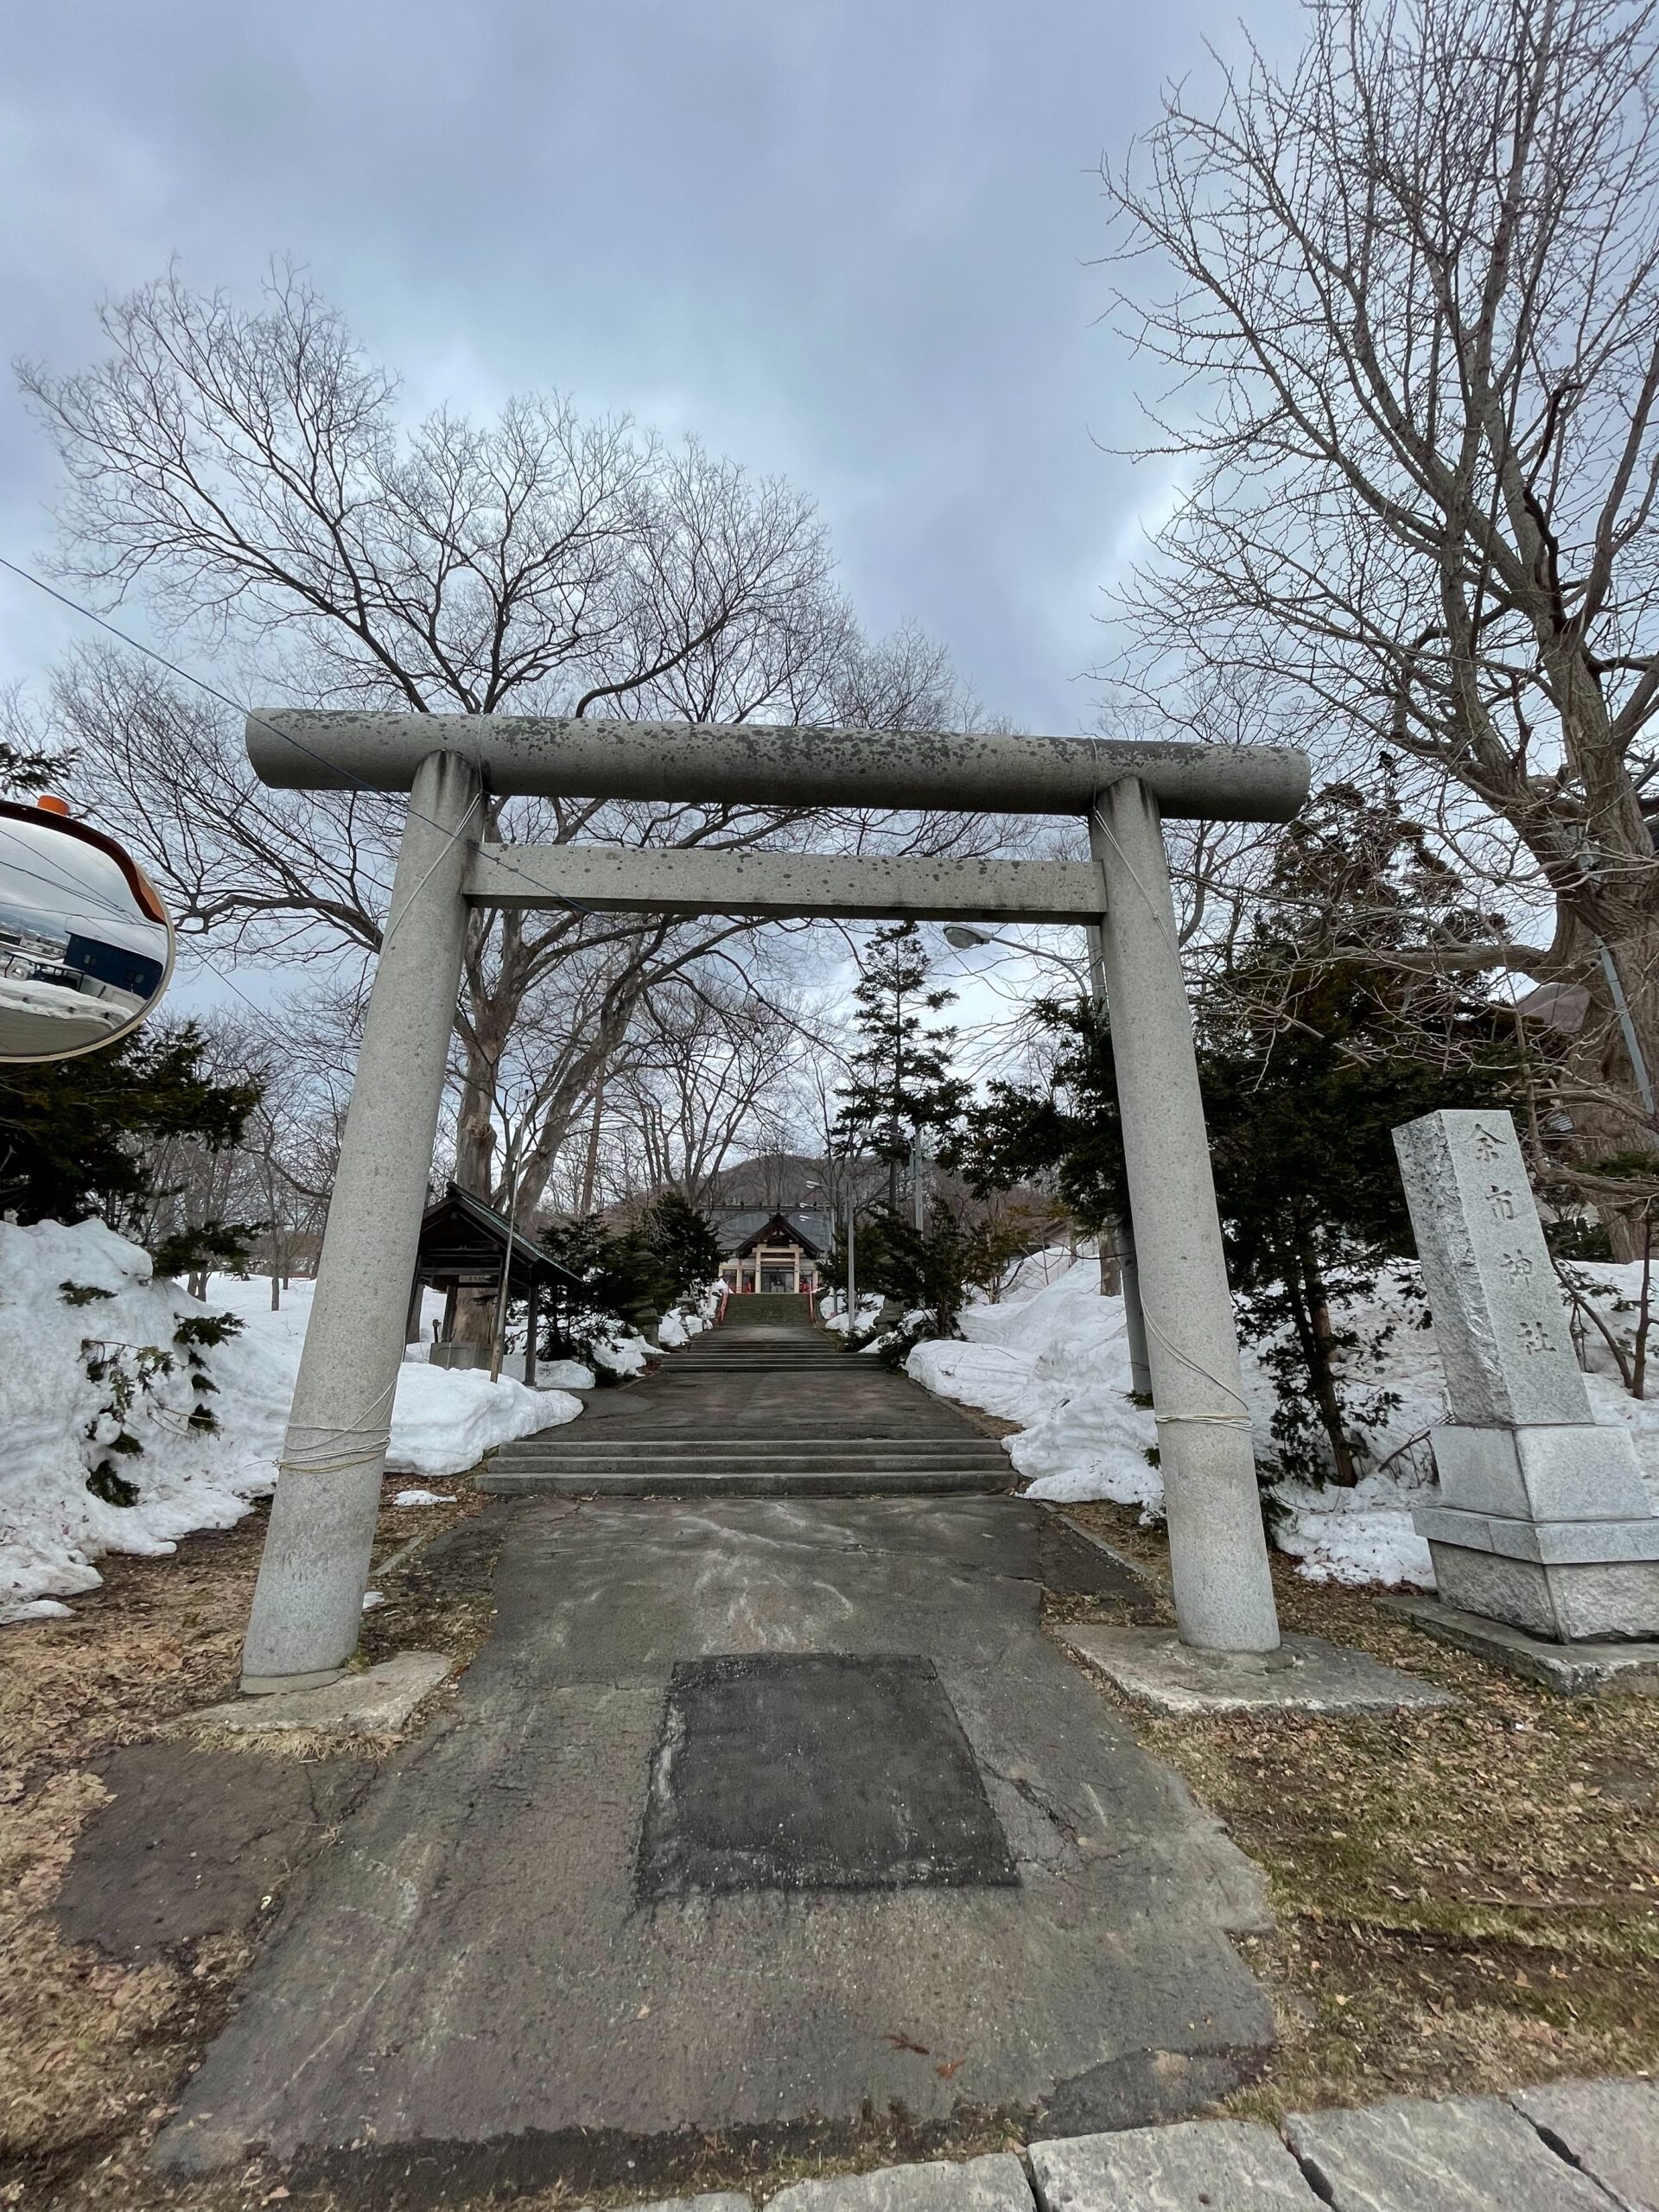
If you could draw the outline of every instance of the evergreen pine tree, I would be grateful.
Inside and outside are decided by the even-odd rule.
[[[833,1133],[840,1147],[849,1152],[867,1148],[888,1161],[888,1209],[897,1212],[901,1167],[914,1143],[929,1132],[942,1139],[957,1125],[969,1097],[969,1086],[950,1072],[954,1028],[929,1026],[925,1018],[954,1002],[954,992],[928,987],[929,965],[917,923],[907,922],[876,931],[870,943],[855,994],[859,1044],[851,1057],[849,1080],[836,1093],[842,1104]]]
[[[257,1084],[215,1083],[202,1066],[206,1042],[194,1023],[147,1026],[105,1049],[61,1060],[0,1066],[0,1210],[27,1224],[46,1218],[72,1223],[97,1213],[132,1208],[154,1193],[145,1146],[166,1137],[193,1135],[213,1149],[236,1142],[259,1096]],[[180,1270],[190,1262],[173,1249],[168,1258]],[[227,1256],[222,1233],[213,1248],[216,1256]]]
[[[678,1190],[664,1191],[645,1210],[641,1227],[647,1241],[658,1257],[671,1287],[671,1297],[683,1297],[709,1284],[718,1274],[722,1256],[718,1236],[711,1222],[692,1206]]]

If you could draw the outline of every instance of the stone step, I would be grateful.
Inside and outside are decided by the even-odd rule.
[[[781,1452],[865,1450],[935,1452],[1001,1450],[1001,1440],[970,1429],[918,1425],[912,1428],[869,1427],[857,1421],[764,1425],[724,1431],[715,1424],[667,1422],[645,1426],[618,1420],[557,1427],[502,1443],[497,1450],[557,1449],[573,1452],[628,1452],[639,1450],[678,1449],[692,1455],[736,1452],[756,1456],[775,1456]]]
[[[936,1459],[899,1455],[824,1455],[808,1463],[783,1453],[761,1460],[686,1459],[673,1454],[623,1459],[596,1455],[589,1459],[564,1456],[494,1458],[486,1463],[492,1470],[516,1475],[520,1473],[655,1477],[686,1475],[700,1478],[739,1478],[785,1468],[803,1477],[852,1472],[871,1477],[900,1478],[929,1477],[940,1472],[982,1474],[998,1484],[1012,1478],[1011,1463],[1006,1459],[944,1458]]]
[[[678,1370],[770,1365],[808,1366],[829,1370],[842,1368],[849,1355],[835,1350],[756,1349],[752,1351],[711,1352],[696,1357],[687,1351],[673,1354],[671,1364]]]
[[[675,1360],[675,1379],[683,1380],[688,1376],[828,1376],[848,1373],[842,1359],[826,1360]],[[861,1372],[855,1366],[852,1374]]]
[[[660,1460],[667,1452],[682,1460],[794,1460],[871,1451],[913,1460],[993,1460],[1002,1456],[1002,1445],[982,1435],[845,1435],[834,1429],[804,1429],[799,1433],[779,1430],[760,1446],[747,1442],[708,1442],[708,1430],[690,1436],[683,1429],[669,1429],[659,1435],[633,1435],[613,1445],[601,1438],[569,1438],[555,1430],[522,1436],[510,1445],[495,1445],[491,1458],[563,1458],[566,1460]]]
[[[671,1451],[683,1459],[717,1461],[735,1457],[771,1461],[779,1458],[844,1457],[850,1453],[932,1458],[959,1456],[996,1458],[1004,1455],[999,1440],[969,1433],[899,1435],[841,1434],[819,1429],[757,1439],[737,1437],[717,1440],[690,1436],[681,1430],[611,1437],[595,1433],[565,1435],[556,1430],[508,1441],[494,1448],[496,1457],[524,1454],[620,1457],[652,1456]]]
[[[540,1494],[556,1496],[686,1498],[731,1497],[851,1497],[876,1495],[995,1494],[1014,1487],[1013,1469],[971,1468],[871,1471],[855,1468],[807,1472],[784,1467],[715,1474],[666,1468],[660,1471],[594,1472],[575,1469],[547,1471],[490,1461],[475,1478],[479,1490],[495,1495]]]
[[[694,1352],[728,1348],[751,1348],[757,1345],[804,1346],[823,1350],[839,1350],[841,1339],[826,1331],[772,1328],[745,1330],[728,1329],[702,1332],[689,1338],[684,1349]]]
[[[675,1360],[675,1371],[682,1376],[756,1376],[843,1374],[846,1362],[834,1351],[827,1360],[778,1358],[758,1360]]]

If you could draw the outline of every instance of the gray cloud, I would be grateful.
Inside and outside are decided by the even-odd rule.
[[[487,408],[511,389],[556,384],[595,410],[620,405],[793,480],[823,504],[855,601],[876,627],[915,616],[950,642],[962,672],[993,708],[1037,730],[1089,728],[1093,700],[1077,677],[1099,652],[1097,584],[1164,486],[1096,449],[1135,436],[1131,363],[1098,317],[1104,295],[1096,163],[1153,117],[1160,79],[1202,65],[1205,37],[1232,41],[1231,18],[1210,0],[1173,0],[1152,16],[1065,0],[286,0],[281,8],[226,8],[221,0],[61,0],[11,15],[0,120],[6,348],[73,366],[94,353],[94,302],[157,274],[176,251],[191,282],[251,292],[270,253],[291,254],[405,379],[410,404]],[[0,397],[0,549],[25,560],[45,543],[51,457],[9,391]],[[71,624],[0,576],[0,675],[38,670],[72,635]]]

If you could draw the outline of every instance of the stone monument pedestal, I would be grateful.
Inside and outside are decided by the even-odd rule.
[[[1394,1132],[1454,1420],[1431,1433],[1440,1498],[1413,1512],[1414,1523],[1429,1546],[1444,1605],[1559,1642],[1659,1637],[1659,1517],[1652,1511],[1628,1431],[1594,1421],[1510,1116],[1491,1111],[1433,1114]]]
[[[1414,1525],[1429,1543],[1440,1596],[1451,1606],[1497,1618],[1558,1641],[1646,1636],[1659,1629],[1659,1518],[1652,1515],[1628,1433],[1586,1422],[1510,1428],[1448,1426],[1431,1433],[1442,1502],[1414,1513]]]

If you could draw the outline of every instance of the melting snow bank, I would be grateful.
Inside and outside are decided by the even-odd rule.
[[[310,1284],[296,1284],[278,1314],[269,1312],[269,1283],[214,1277],[205,1305],[172,1282],[153,1281],[149,1256],[95,1220],[74,1226],[0,1224],[0,1621],[62,1613],[57,1597],[96,1587],[101,1579],[92,1562],[101,1552],[161,1555],[193,1531],[229,1526],[272,1486],[309,1306]],[[491,1446],[576,1418],[581,1402],[566,1394],[410,1362],[400,1372],[388,1462],[396,1470],[439,1478],[464,1471]],[[192,1347],[188,1324],[231,1312],[245,1323],[241,1333]]]
[[[861,1294],[858,1298],[856,1314],[850,1320],[845,1311],[845,1293],[827,1294],[818,1305],[818,1319],[827,1330],[844,1338],[862,1333],[874,1327],[884,1307],[885,1300],[880,1295]]]
[[[1033,1496],[1058,1503],[1103,1499],[1138,1507],[1147,1518],[1162,1510],[1153,1414],[1133,1403],[1122,1299],[1100,1295],[1097,1262],[1087,1257],[1033,1294],[1011,1302],[971,1306],[959,1317],[964,1341],[929,1340],[916,1346],[906,1363],[907,1373],[937,1393],[1020,1425],[1006,1446]],[[1371,1433],[1377,1467],[1351,1491],[1281,1478],[1268,1493],[1275,1541],[1311,1580],[1433,1586],[1428,1548],[1410,1525],[1410,1507],[1426,1501],[1434,1479],[1427,1446],[1412,1441],[1446,1416],[1444,1382],[1431,1338],[1403,1293],[1416,1271],[1402,1265],[1390,1271],[1374,1298],[1340,1317],[1369,1339],[1385,1322],[1395,1325],[1379,1357],[1357,1360],[1351,1372],[1362,1388],[1390,1392],[1395,1402]],[[1628,1426],[1659,1510],[1659,1402],[1633,1401],[1619,1388],[1607,1349],[1592,1335],[1587,1343],[1588,1386],[1598,1421]],[[1598,1286],[1598,1305],[1618,1332],[1631,1319],[1615,1311],[1619,1300],[1635,1298],[1641,1269],[1600,1265],[1578,1270]],[[1247,1349],[1243,1360],[1244,1389],[1264,1458],[1274,1402],[1272,1382]]]

